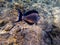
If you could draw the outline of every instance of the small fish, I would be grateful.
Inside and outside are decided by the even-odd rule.
[[[40,18],[40,17],[37,11],[35,10],[31,10],[29,11],[25,13],[24,12],[23,19],[23,20],[29,24],[32,24],[37,23]]]
[[[19,18],[17,22],[24,20],[26,22],[31,25],[35,23],[36,25],[37,23],[40,18],[39,13],[38,15],[38,11],[34,10],[32,10],[28,11],[23,14],[22,14],[21,10],[17,8],[19,14],[18,17]]]

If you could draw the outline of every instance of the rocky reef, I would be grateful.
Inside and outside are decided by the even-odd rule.
[[[0,0],[0,45],[60,45],[60,34],[59,36],[60,32],[60,12],[59,14],[60,10],[60,1],[58,0]],[[30,11],[28,10],[33,10],[33,9],[37,11],[38,11],[40,19],[39,20],[37,23],[37,24],[30,25],[23,20],[19,22],[15,22],[20,18],[18,16],[19,14],[17,10],[15,9],[18,8],[21,10],[22,14],[25,14],[23,13]]]

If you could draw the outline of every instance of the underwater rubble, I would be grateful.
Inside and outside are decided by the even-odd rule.
[[[59,14],[60,10],[59,4],[60,4],[59,0],[48,0],[50,1],[46,0],[0,0],[0,45],[60,45],[60,34],[59,36],[60,32],[60,12]],[[33,25],[29,25],[26,21],[22,20],[23,21],[16,22],[19,18],[19,12],[16,10],[17,8],[21,10],[22,14],[23,14],[29,11],[29,10],[33,10],[33,9],[37,11],[38,11],[40,19],[39,17],[39,19],[37,23],[35,25],[35,21]],[[34,21],[32,20],[27,20],[30,21]],[[34,14],[35,16],[35,11]],[[25,19],[23,16],[22,17]],[[57,4],[58,2],[58,6]],[[31,13],[30,11],[29,13]],[[37,17],[36,18],[37,20]]]

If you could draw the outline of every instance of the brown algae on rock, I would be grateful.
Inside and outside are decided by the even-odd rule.
[[[56,1],[58,1],[58,0],[0,0],[0,45],[60,45],[60,40],[59,39],[60,39],[60,35],[59,35],[60,34],[60,31],[59,30],[60,30],[59,28],[60,28],[60,20],[59,20],[60,19],[60,15],[59,15],[60,13],[59,13],[60,12],[60,7],[57,7],[55,5],[56,4]],[[37,24],[29,25],[27,22],[25,22],[25,19],[29,20],[28,22],[32,21],[33,23],[37,22]],[[20,12],[19,12],[19,9],[21,11],[22,14],[21,15],[22,15],[22,18],[21,19],[23,19],[21,21],[19,20],[19,14]],[[31,14],[30,10],[36,10],[39,14],[37,14],[37,15],[39,15],[39,16],[36,16],[36,13],[34,11],[32,11],[32,14]],[[37,19],[37,17],[39,17],[40,19]],[[29,13],[27,13],[28,11]],[[25,17],[25,15],[27,16]],[[31,15],[33,15],[32,17]],[[33,13],[34,13],[34,16]],[[35,20],[38,20],[38,21]],[[26,14],[24,15],[24,14]],[[28,15],[30,15],[28,16]],[[55,7],[54,6],[55,6]]]

